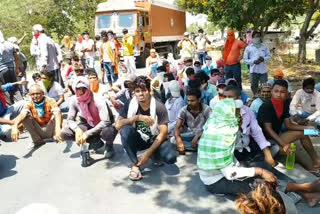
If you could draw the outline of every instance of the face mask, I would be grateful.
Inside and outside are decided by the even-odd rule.
[[[84,35],[84,39],[87,40],[89,40],[89,35]]]
[[[238,99],[236,101],[235,99],[235,104],[236,108],[240,109],[243,105],[243,104],[242,100]]]
[[[197,72],[201,71],[201,68],[199,67],[194,67],[194,71]]]
[[[208,67],[212,64],[212,60],[206,60],[206,66]]]
[[[223,95],[224,90],[222,89],[218,89],[218,93],[221,95]]]
[[[108,38],[110,40],[114,39],[113,38],[113,35],[109,35]]]
[[[254,37],[252,41],[253,43],[254,44],[258,45],[261,44],[261,38],[259,37],[255,37],[255,39]]]
[[[43,78],[42,82],[46,91],[48,91],[49,87],[50,87],[52,82],[50,80],[44,79]]]

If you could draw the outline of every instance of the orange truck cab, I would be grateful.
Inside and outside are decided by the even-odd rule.
[[[134,54],[136,58],[137,66],[141,67],[145,66],[146,58],[149,56],[151,47],[152,48],[156,49],[159,54],[165,56],[169,53],[173,53],[174,57],[177,58],[179,52],[176,44],[183,38],[183,35],[186,30],[185,11],[181,10],[173,4],[174,0],[108,0],[107,2],[101,3],[98,5],[95,18],[95,35],[99,34],[103,31],[113,30],[121,43],[122,31],[124,28],[128,29],[129,35],[134,36],[134,41],[135,49]]]

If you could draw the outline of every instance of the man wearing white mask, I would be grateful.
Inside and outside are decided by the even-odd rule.
[[[203,65],[205,62],[205,58],[207,54],[207,52],[206,45],[208,44],[210,45],[211,43],[207,37],[204,33],[203,29],[199,29],[198,32],[199,33],[198,37],[195,38],[195,42],[197,46],[197,50],[198,60],[199,60],[201,65]]]
[[[82,50],[80,50],[84,53],[84,57],[86,65],[84,65],[88,68],[94,68],[95,55],[94,46],[94,42],[91,38],[90,40],[89,32],[87,31],[86,30],[83,34],[84,41],[83,39],[82,44]]]
[[[212,57],[208,55],[206,55],[205,59],[205,63],[202,67],[202,69],[209,77],[211,73],[212,68],[213,69],[217,67],[213,64],[212,63]]]
[[[266,83],[268,80],[267,68],[266,63],[270,58],[270,53],[269,49],[266,45],[262,43],[262,36],[260,32],[255,32],[252,34],[252,38],[253,36],[252,44],[248,46],[245,50],[244,56],[243,58],[245,63],[249,65],[250,65],[250,73],[251,85],[251,89],[255,97],[256,96],[257,96],[258,91],[259,83]]]
[[[266,139],[258,123],[254,113],[249,107],[245,106],[240,98],[241,96],[241,92],[239,88],[234,86],[227,86],[223,92],[224,98],[229,98],[234,99],[236,104],[236,108],[240,108],[241,124],[241,132],[236,143],[235,150],[234,154],[238,161],[248,161],[255,160],[259,158],[263,158],[261,152],[262,150],[264,154],[264,161],[271,166],[275,166],[276,164],[273,157],[279,151],[279,147],[277,145],[271,146],[270,142],[266,140]]]
[[[59,81],[59,73],[60,75],[59,69],[60,67],[58,57],[59,54],[56,48],[55,43],[55,42],[44,33],[44,29],[43,28],[40,24],[37,24],[33,26],[33,35],[34,35],[33,39],[31,43],[30,51],[32,56],[35,56],[37,66],[40,71],[48,71],[53,73],[54,75],[55,81]]]
[[[20,62],[19,57],[14,46],[9,42],[5,41],[4,37],[1,31],[0,32],[0,80],[2,84],[17,82],[17,77],[20,73],[19,66],[20,68]],[[17,87],[9,92],[9,94],[6,94],[6,100],[8,104],[12,104],[16,101],[22,100],[22,97],[20,92]]]

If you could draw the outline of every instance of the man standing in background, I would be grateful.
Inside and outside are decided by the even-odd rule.
[[[210,45],[211,43],[207,37],[204,33],[203,29],[199,29],[198,33],[199,33],[198,37],[195,38],[195,42],[197,46],[197,51],[198,59],[200,62],[201,66],[205,64],[205,58],[207,54],[206,45],[208,44]]]
[[[123,29],[123,35],[122,42],[124,50],[124,64],[127,68],[128,69],[128,73],[132,73],[134,74],[136,70],[135,60],[134,55],[134,50],[133,37],[128,34],[128,30],[127,29]]]
[[[236,79],[237,83],[238,83],[241,90],[242,90],[241,70],[241,66],[240,61],[242,57],[242,53],[241,53],[246,46],[244,42],[240,40],[236,40],[235,37],[234,31],[230,30],[228,30],[227,35],[227,39],[224,47],[223,54],[223,59],[225,67],[225,71],[226,79],[232,78]]]
[[[95,54],[94,45],[95,45],[93,40],[90,38],[88,30],[87,32],[86,30],[83,34],[84,41],[83,39],[82,44],[82,50],[81,50],[84,54],[85,64],[86,62],[86,68],[94,68]]]

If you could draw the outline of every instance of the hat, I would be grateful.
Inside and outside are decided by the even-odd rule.
[[[226,86],[227,85],[224,78],[223,78],[219,80],[218,81],[216,87],[217,85],[217,87],[222,85]]]
[[[179,82],[175,80],[171,80],[169,83],[168,88],[173,98],[174,97],[178,97],[182,96],[180,94],[180,86]]]
[[[226,80],[226,85],[229,85],[230,82],[233,81],[237,83],[236,79],[232,78],[230,78]]]
[[[37,24],[33,26],[33,31],[40,31],[40,32],[44,30],[42,26],[43,25]]]
[[[190,33],[186,32],[185,31],[184,36],[189,36],[189,34]]]
[[[212,60],[211,56],[207,55],[206,54],[205,60]]]
[[[284,77],[284,74],[282,70],[278,68],[274,70],[274,76]]]
[[[150,49],[150,53],[155,53],[157,51],[154,49]]]
[[[88,86],[85,84],[81,82],[77,83],[75,88],[87,88],[88,90]]]
[[[73,89],[80,88],[87,88],[88,90],[89,86],[89,83],[87,78],[82,76],[78,77],[76,77],[73,83],[73,87],[72,87]]]

